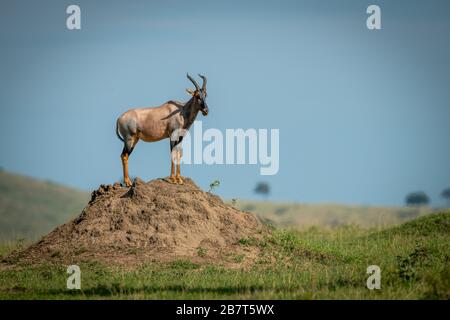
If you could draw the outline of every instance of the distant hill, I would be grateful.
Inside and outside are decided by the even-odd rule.
[[[0,171],[0,239],[5,240],[12,240],[20,238],[35,239],[49,232],[56,226],[65,223],[69,219],[78,215],[89,199],[89,193],[59,185],[51,182],[43,181],[10,173],[4,171]]]
[[[267,222],[275,226],[286,227],[307,228],[315,226],[334,228],[343,225],[358,225],[365,228],[382,227],[400,224],[405,222],[431,213],[433,210],[428,207],[386,207],[364,206],[357,206],[337,204],[307,204],[280,202],[259,201],[237,200],[235,205],[238,209],[255,213],[261,218]]]

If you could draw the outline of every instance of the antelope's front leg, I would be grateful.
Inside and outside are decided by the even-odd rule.
[[[182,185],[184,182],[181,177],[180,172],[180,164],[182,155],[182,151],[181,147],[176,151],[177,153],[177,168],[176,179],[178,184]]]
[[[173,155],[171,158],[171,173],[169,178],[169,182],[172,183],[176,184],[177,182],[177,180],[175,174],[175,168],[174,164]]]

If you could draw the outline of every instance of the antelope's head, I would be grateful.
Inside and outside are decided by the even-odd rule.
[[[194,100],[195,104],[201,112],[202,112],[203,116],[207,116],[209,111],[208,106],[206,102],[207,93],[206,92],[206,88],[207,78],[204,76],[199,74],[199,77],[203,79],[202,87],[200,88],[197,82],[188,74],[187,73],[187,78],[192,82],[195,87],[195,90],[190,89],[186,89],[187,92],[192,95]]]

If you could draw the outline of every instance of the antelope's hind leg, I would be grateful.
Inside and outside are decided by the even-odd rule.
[[[138,138],[134,137],[129,137],[131,138],[126,139],[124,143],[124,147],[121,156],[122,163],[123,169],[123,176],[124,182],[127,187],[131,187],[132,183],[129,177],[128,166],[128,160],[135,146],[138,141]]]
[[[177,182],[175,175],[175,166],[174,161],[176,161],[176,149],[174,149],[177,143],[178,142],[170,140],[170,148],[171,166],[171,171],[170,176],[168,180],[168,182],[173,183],[171,184],[176,184]]]

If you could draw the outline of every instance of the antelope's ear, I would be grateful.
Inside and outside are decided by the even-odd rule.
[[[186,91],[187,93],[193,96],[194,96],[195,92],[196,91],[191,90],[193,89],[187,88]]]

